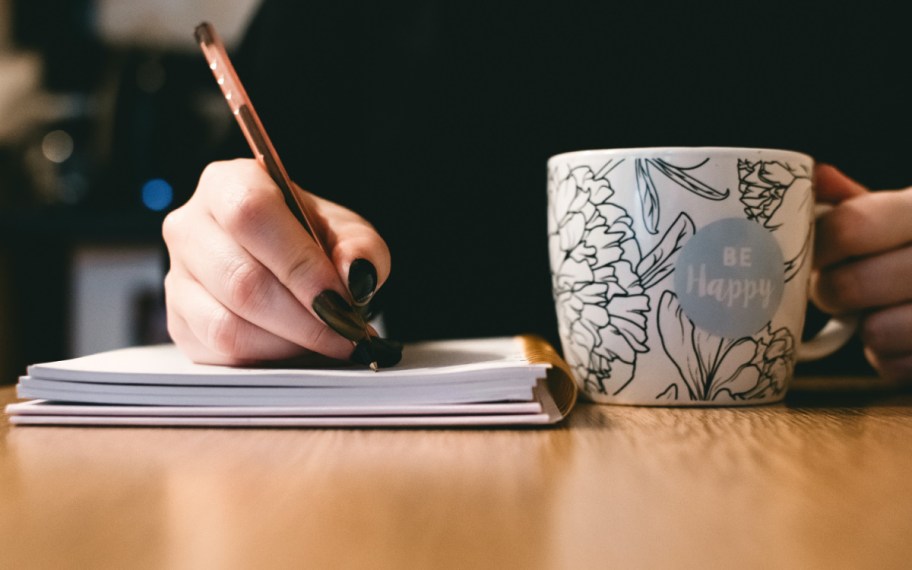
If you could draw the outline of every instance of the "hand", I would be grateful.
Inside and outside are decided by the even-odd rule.
[[[337,359],[365,359],[363,350],[352,351],[365,326],[349,302],[352,298],[364,305],[389,275],[390,254],[384,241],[367,221],[349,210],[300,190],[314,204],[316,231],[325,237],[329,259],[290,212],[278,187],[253,159],[211,163],[202,173],[196,192],[186,204],[170,213],[163,223],[163,234],[172,265],[165,279],[168,328],[173,340],[192,360],[203,363],[241,365],[264,361],[295,358],[315,353]]]
[[[834,204],[834,208],[822,216],[818,223],[815,250],[815,270],[812,275],[812,296],[820,307],[832,313],[860,312],[862,316],[860,331],[867,359],[882,376],[894,380],[912,380],[912,189],[871,192],[831,166],[821,164],[816,171],[817,200]]]

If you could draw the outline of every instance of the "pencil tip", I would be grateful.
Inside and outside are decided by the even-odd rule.
[[[401,360],[402,354],[402,347],[399,343],[378,337],[369,337],[363,339],[356,344],[353,352],[350,358],[352,362],[368,366],[373,370],[378,371],[380,367],[389,367],[395,365]]]

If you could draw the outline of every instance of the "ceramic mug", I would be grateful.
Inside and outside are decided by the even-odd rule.
[[[580,151],[556,155],[548,160],[548,232],[553,291],[563,352],[583,393],[595,402],[646,405],[741,405],[774,402],[783,399],[798,359],[820,358],[837,350],[855,330],[850,318],[834,319],[813,339],[802,344],[814,234],[813,158],[804,154],[785,150],[738,148],[646,148]]]

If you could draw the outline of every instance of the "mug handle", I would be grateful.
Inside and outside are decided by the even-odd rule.
[[[843,346],[854,334],[858,326],[859,318],[857,314],[846,314],[848,315],[835,316],[831,318],[815,337],[800,344],[797,351],[797,360],[803,362],[820,359],[831,354]]]
[[[797,359],[802,362],[820,359],[833,353],[843,346],[856,332],[860,320],[858,314],[833,315],[823,328],[811,339],[800,344],[797,353]],[[832,205],[817,203],[814,210],[815,220],[834,207]]]

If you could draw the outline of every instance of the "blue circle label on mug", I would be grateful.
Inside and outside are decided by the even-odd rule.
[[[738,338],[754,334],[769,322],[778,308],[782,298],[785,282],[785,270],[782,251],[772,233],[756,222],[738,218],[730,218],[712,222],[697,232],[682,248],[675,265],[674,286],[682,309],[695,325],[710,333],[727,338]]]

